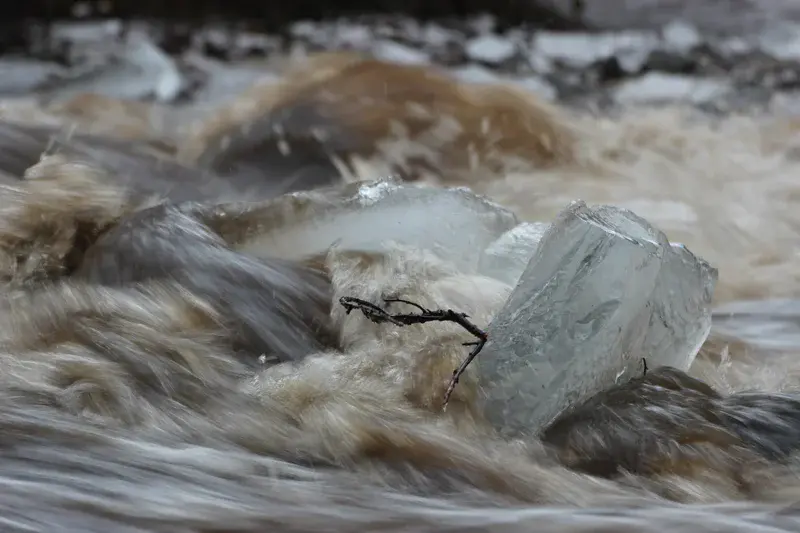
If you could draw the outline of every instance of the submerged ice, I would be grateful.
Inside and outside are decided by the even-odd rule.
[[[567,407],[643,371],[643,359],[649,367],[672,366],[686,371],[708,334],[711,325],[710,304],[717,276],[716,270],[681,245],[671,245],[665,235],[633,212],[609,206],[589,207],[577,201],[561,212],[544,234],[513,293],[489,327],[489,342],[479,357],[486,414],[498,430],[511,436],[538,431]]]
[[[343,249],[369,252],[386,250],[387,246],[400,245],[429,250],[451,262],[463,272],[477,272],[482,252],[505,232],[515,227],[519,221],[513,213],[465,189],[422,187],[399,183],[392,180],[350,184],[342,188],[292,194],[267,203],[261,209],[274,212],[275,224],[258,239],[248,243],[248,253],[266,253],[279,257],[298,258],[324,252],[333,246]]]

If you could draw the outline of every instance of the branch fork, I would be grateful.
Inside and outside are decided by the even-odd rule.
[[[390,323],[400,327],[404,326],[434,322],[451,322],[460,326],[475,337],[477,341],[463,343],[464,346],[474,346],[463,362],[454,370],[443,399],[443,410],[445,410],[452,394],[460,378],[488,341],[488,334],[470,321],[468,315],[450,310],[431,310],[408,300],[393,298],[383,300],[387,306],[393,303],[404,303],[416,308],[420,312],[391,314],[385,309],[368,301],[352,297],[341,297],[339,302],[345,309],[347,314],[354,310],[359,310],[366,318],[375,323]]]

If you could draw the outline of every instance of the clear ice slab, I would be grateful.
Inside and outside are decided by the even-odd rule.
[[[478,357],[487,417],[500,432],[510,437],[538,433],[563,410],[611,386],[641,374],[645,358],[649,367],[670,366],[687,370],[711,328],[710,304],[717,278],[717,271],[680,244],[670,244],[665,235],[633,212],[609,206],[588,207],[584,202],[575,202],[562,211],[546,231],[514,291],[488,328],[489,342]]]
[[[516,285],[534,253],[549,224],[538,222],[523,222],[503,234],[484,251],[479,262],[479,268],[480,274],[497,279],[511,285]]]
[[[266,202],[248,206],[244,209],[260,224],[258,239],[251,239],[239,250],[251,254],[297,259],[324,252],[334,245],[339,249],[371,252],[384,251],[394,244],[429,250],[453,264],[464,273],[476,273],[484,250],[520,222],[512,212],[463,188],[418,187],[389,179],[372,182],[351,183],[341,187],[294,193]]]

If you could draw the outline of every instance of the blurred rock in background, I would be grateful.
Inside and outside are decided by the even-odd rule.
[[[0,9],[0,97],[39,95],[47,99],[89,91],[124,99],[153,99],[163,103],[194,101],[213,102],[267,76],[276,76],[272,65],[282,57],[301,57],[318,51],[353,50],[394,62],[441,65],[462,81],[515,83],[550,100],[592,109],[676,101],[716,113],[761,107],[800,108],[800,6],[796,0],[703,0],[442,0],[359,0],[271,2],[247,2],[243,0],[105,1],[36,1],[8,3]]]
[[[186,22],[247,20],[252,29],[275,32],[300,19],[316,20],[363,14],[400,14],[421,20],[449,18],[461,18],[482,13],[491,13],[503,25],[518,25],[523,21],[537,27],[557,29],[581,29],[580,14],[583,0],[570,0],[570,5],[546,6],[539,0],[341,0],[330,1],[310,0],[295,0],[291,2],[254,2],[247,0],[175,0],[169,1],[147,0],[117,0],[83,1],[32,0],[28,2],[6,3],[0,10],[0,19],[8,31],[20,27],[19,22],[26,20],[48,21],[78,18],[162,19]]]

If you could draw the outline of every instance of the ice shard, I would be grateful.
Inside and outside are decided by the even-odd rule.
[[[486,249],[480,258],[479,269],[480,273],[512,285],[516,284],[527,266],[548,226],[546,223],[533,222],[523,222],[506,232]]]
[[[420,187],[388,179],[371,182],[350,183],[345,186],[290,194],[268,202],[246,207],[250,216],[260,224],[258,239],[248,240],[242,251],[255,255],[263,254],[294,259],[326,251],[334,244],[341,249],[365,251],[381,251],[394,244],[430,250],[467,273],[477,272],[482,252],[504,233],[519,223],[513,213],[466,189],[456,188]]]
[[[686,370],[711,329],[710,304],[718,271],[680,245],[671,245],[664,234],[630,211],[609,206],[590,207],[576,201],[559,214],[541,239],[531,260],[507,302],[489,326],[489,342],[479,357],[486,415],[500,432],[510,436],[537,433],[564,409],[612,385],[639,374],[643,369],[643,358],[650,368],[667,365]]]

